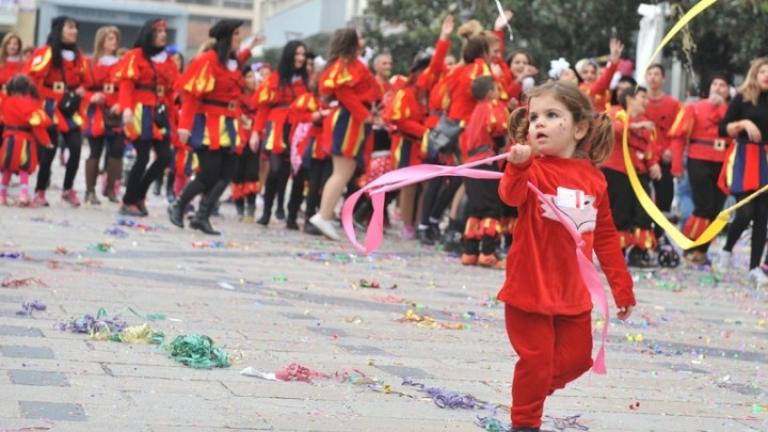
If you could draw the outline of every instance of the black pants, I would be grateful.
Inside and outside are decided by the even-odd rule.
[[[196,195],[206,193],[210,191],[220,182],[229,183],[232,179],[234,175],[237,163],[237,159],[236,155],[227,149],[210,151],[207,147],[195,151],[198,158],[199,170],[195,177],[184,189],[179,199],[179,204],[182,209],[194,199]],[[217,201],[219,197],[211,198],[211,202]]]
[[[299,210],[304,199],[305,184],[308,179],[308,170],[302,167],[298,172],[293,175],[293,180],[288,205],[288,219],[295,222]]]
[[[306,200],[306,206],[305,217],[307,221],[311,217],[318,211],[321,200],[321,191],[325,183],[331,175],[333,167],[331,159],[327,159],[321,160],[313,159],[308,169],[309,184],[309,188]]]
[[[155,180],[161,177],[166,167],[168,167],[171,161],[171,150],[168,141],[144,140],[138,140],[133,142],[136,153],[136,158],[133,166],[129,174],[128,181],[125,194],[123,198],[123,203],[127,205],[134,205],[145,199],[148,189]],[[156,160],[147,168],[149,161],[151,149],[155,148]]]
[[[461,177],[441,177],[428,181],[424,189],[422,211],[421,225],[427,225],[439,222],[443,214],[450,205],[456,192],[462,184]]]
[[[723,163],[694,159],[688,159],[687,168],[694,206],[693,215],[702,218],[713,221],[722,209],[726,199],[726,195],[721,191],[717,184],[720,173]],[[708,251],[709,243],[694,249],[704,252]]]
[[[475,217],[480,219],[491,218],[500,220],[502,216],[502,208],[503,206],[498,193],[499,184],[500,180],[476,179],[468,178],[464,180],[469,207],[467,213],[469,217]]]
[[[122,159],[124,147],[124,137],[119,134],[109,133],[99,137],[89,137],[88,139],[90,148],[90,152],[88,158],[90,160],[99,160],[106,146],[107,154],[108,158]]]
[[[67,161],[63,189],[66,190],[72,189],[73,185],[79,166],[82,143],[82,133],[80,129],[74,129],[62,134],[54,127],[48,129],[48,133],[54,147],[50,149],[38,145],[38,153],[40,156],[40,161],[36,187],[35,191],[45,191],[49,186],[51,174],[51,166],[55,156],[58,145],[59,135],[61,135],[62,141],[62,147],[69,151],[69,156]]]
[[[674,178],[671,172],[671,164],[663,162],[659,163],[662,173],[662,177],[658,180],[653,180],[653,185],[655,201],[657,206],[662,212],[669,213],[671,210],[672,203],[674,198]],[[655,232],[657,237],[660,237],[663,233],[663,229],[660,227],[656,227]]]
[[[652,220],[642,207],[631,186],[628,176],[624,173],[604,167],[602,170],[607,181],[607,186],[611,209],[615,225],[618,231],[631,232],[634,228],[647,229],[652,229]],[[647,192],[649,188],[648,176],[642,174],[639,178]]]
[[[279,195],[284,195],[288,180],[290,176],[290,159],[287,151],[279,155],[269,155],[269,161],[270,171],[266,181],[264,196],[264,215],[271,214],[273,204],[276,197],[278,198],[278,207],[282,209],[283,201]]]
[[[237,156],[237,160],[235,172],[232,181],[238,184],[254,182],[258,182],[259,172],[259,155],[251,150],[247,145],[244,149],[242,154]]]
[[[749,203],[737,210],[734,219],[728,229],[726,244],[724,248],[725,251],[732,252],[733,248],[743,232],[749,227],[750,222],[752,222],[751,253],[750,254],[750,270],[759,266],[765,245],[768,226],[768,196],[761,194]],[[748,193],[743,193],[734,195],[739,203],[750,194]]]

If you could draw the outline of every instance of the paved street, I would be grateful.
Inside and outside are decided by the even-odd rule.
[[[348,243],[332,243],[285,230],[275,219],[268,229],[236,223],[232,206],[222,206],[223,216],[212,221],[225,232],[219,243],[188,230],[181,231],[167,223],[162,199],[153,197],[145,227],[117,226],[116,207],[71,209],[60,202],[58,189],[49,192],[53,207],[42,209],[0,208],[0,277],[7,282],[32,277],[27,286],[0,288],[0,431],[209,431],[232,430],[320,431],[481,431],[477,418],[493,416],[506,425],[509,421],[510,386],[515,358],[503,329],[503,307],[492,299],[503,281],[503,272],[461,267],[456,259],[390,236],[375,257],[359,256]],[[747,284],[745,246],[741,244],[735,274],[722,277],[694,268],[636,273],[638,307],[629,323],[609,322],[608,376],[586,375],[547,402],[545,428],[554,431],[768,431],[768,300],[765,292]],[[56,324],[96,313],[101,308],[133,325],[146,323],[166,334],[164,346],[101,341],[59,329]],[[205,334],[230,353],[232,366],[200,371],[172,361],[165,346],[181,334]],[[269,374],[293,362],[332,375],[332,379],[316,378],[312,383],[273,381],[239,373],[247,367]],[[477,408],[440,408],[428,393],[450,392],[473,395],[461,405]],[[17,316],[23,302],[43,302],[48,309]],[[595,326],[604,325],[595,313]]]

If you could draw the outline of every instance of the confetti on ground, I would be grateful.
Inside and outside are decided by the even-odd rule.
[[[21,278],[17,279],[9,278],[4,280],[0,285],[5,288],[17,288],[26,287],[34,285],[41,287],[47,288],[49,286],[39,278],[31,277],[26,278]]]
[[[95,316],[90,314],[86,314],[81,318],[73,319],[67,322],[59,322],[56,327],[60,330],[75,333],[89,334],[92,338],[104,340],[113,334],[118,333],[127,327],[127,323],[117,316],[109,319],[107,311],[103,308],[100,308]]]
[[[0,253],[0,258],[9,259],[23,259],[25,255],[22,251],[3,251],[1,252]]]
[[[58,246],[55,250],[55,254],[59,255],[63,255],[65,256],[70,254],[70,252],[66,248],[62,246]]]
[[[229,357],[228,353],[221,348],[215,346],[214,342],[210,337],[203,335],[192,334],[177,336],[170,345],[169,350],[169,356],[174,360],[187,366],[198,369],[225,368],[230,366]]]
[[[102,243],[93,244],[89,245],[88,249],[94,251],[102,253],[114,253],[115,251],[112,244],[109,242],[100,242]]]
[[[48,308],[45,304],[38,300],[31,300],[33,301],[24,302],[21,306],[21,310],[17,311],[15,315],[27,316],[31,316],[33,313],[33,311],[44,311]]]
[[[469,325],[462,323],[443,322],[435,320],[435,319],[427,315],[420,315],[415,313],[413,309],[408,309],[402,317],[395,320],[399,322],[411,322],[416,324],[417,326],[422,327],[436,329],[465,330],[469,328]]]
[[[117,224],[118,226],[122,226],[135,229],[142,232],[151,232],[156,231],[160,229],[160,227],[156,225],[148,225],[134,220],[128,219],[118,219]]]
[[[118,238],[126,238],[130,235],[127,232],[118,227],[110,227],[104,231],[104,234]]]

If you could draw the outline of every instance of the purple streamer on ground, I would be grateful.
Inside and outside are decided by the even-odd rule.
[[[107,319],[107,313],[102,307],[95,316],[88,314],[84,315],[82,318],[74,319],[68,322],[59,322],[56,327],[62,331],[68,331],[75,333],[93,334],[102,330],[108,330],[112,333],[120,332],[127,327],[127,323],[116,316],[111,319]]]
[[[47,306],[38,300],[33,300],[28,302],[25,302],[21,305],[22,309],[16,312],[16,315],[28,316],[32,315],[33,311],[43,311],[47,309]]]
[[[403,385],[407,385],[419,388],[420,391],[428,395],[438,407],[445,409],[481,409],[486,408],[489,404],[479,400],[473,396],[468,394],[462,394],[445,389],[431,387],[427,387],[423,384],[417,383],[407,378],[403,381]]]

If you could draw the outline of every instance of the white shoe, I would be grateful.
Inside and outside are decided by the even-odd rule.
[[[768,283],[768,277],[765,273],[761,267],[757,267],[749,271],[749,279],[753,282],[759,287],[767,283]]]
[[[717,263],[717,270],[722,273],[726,273],[730,270],[732,265],[733,253],[726,251],[721,251]]]
[[[332,240],[339,241],[340,237],[337,232],[333,225],[332,221],[328,221],[322,218],[321,213],[317,213],[309,219],[309,222],[317,228],[326,236]]]

